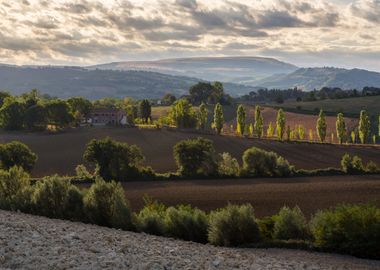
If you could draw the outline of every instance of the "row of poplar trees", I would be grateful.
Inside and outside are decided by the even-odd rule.
[[[341,144],[347,142],[351,139],[351,142],[355,143],[358,137],[362,144],[368,143],[371,137],[371,123],[370,118],[366,110],[362,110],[360,114],[359,126],[349,134],[348,133],[347,126],[342,113],[338,113],[336,121],[336,135],[339,143]],[[264,137],[264,120],[262,115],[260,106],[255,106],[254,123],[247,126],[246,121],[246,112],[243,105],[239,105],[236,114],[236,133],[239,135],[243,135],[248,132],[251,136],[255,135],[259,138]],[[293,131],[286,125],[285,112],[280,108],[277,113],[276,124],[276,135],[279,140],[284,140],[286,134],[289,140]],[[316,125],[317,134],[320,142],[325,142],[327,135],[327,127],[326,116],[323,110],[320,110]],[[215,107],[214,112],[214,116],[213,127],[219,135],[222,131],[224,123],[223,112],[222,106],[218,103]],[[304,126],[299,125],[296,131],[300,139],[303,140],[305,132]],[[205,122],[207,118],[207,110],[205,105],[201,105],[199,114],[204,115],[205,120],[202,122]],[[274,134],[274,128],[271,122],[267,129],[267,137],[272,137]],[[313,134],[312,130],[309,130],[309,140],[313,141]],[[380,115],[379,117],[378,135],[380,136]],[[376,143],[376,135],[372,136],[373,143]],[[332,133],[331,141],[334,141],[334,133]]]

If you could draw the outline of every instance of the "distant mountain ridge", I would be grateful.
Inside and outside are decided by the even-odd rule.
[[[116,70],[140,70],[157,72],[172,75],[177,75],[194,77],[209,81],[217,81],[230,82],[242,84],[248,84],[252,85],[250,82],[277,74],[287,74],[294,71],[298,68],[294,65],[280,61],[274,58],[260,57],[230,56],[232,57],[203,57],[181,58],[166,59],[151,61],[134,61],[116,62],[85,67],[89,69]]]
[[[291,73],[283,75],[272,76],[255,82],[256,87],[277,88],[281,89],[297,87],[306,91],[310,91],[314,89],[320,89],[324,87],[338,87],[344,89],[361,89],[366,86],[380,87],[380,73],[361,69],[348,69],[328,67],[322,68],[301,68]]]
[[[153,72],[129,70],[128,71],[110,70],[91,70],[81,67],[32,66],[22,66],[0,65],[0,90],[7,91],[13,94],[20,94],[35,88],[50,95],[65,98],[73,96],[82,96],[89,99],[97,99],[107,97],[114,97],[118,98],[129,97],[140,99],[145,98],[161,98],[167,93],[171,93],[177,96],[187,94],[190,87],[201,80],[196,78],[181,76],[175,76]],[[225,91],[230,94],[245,94],[256,89],[251,86],[247,86],[231,83],[225,83]]]

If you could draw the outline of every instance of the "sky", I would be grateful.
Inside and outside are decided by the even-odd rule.
[[[152,60],[165,58],[203,56],[260,56],[271,57],[300,66],[332,66],[350,68],[363,68],[380,72],[380,0],[315,0],[311,1],[297,0],[105,0],[101,1],[83,0],[0,0],[0,63],[9,64],[89,65],[109,62],[135,60]]]

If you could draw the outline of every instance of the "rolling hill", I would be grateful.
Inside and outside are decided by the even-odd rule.
[[[191,58],[177,58],[152,61],[133,61],[117,62],[86,67],[90,69],[115,70],[137,70],[152,71],[172,75],[182,75],[196,77],[205,80],[212,81],[216,80],[226,82],[254,85],[254,81],[276,74],[287,74],[296,70],[296,66],[278,60],[273,58],[255,57],[195,57]]]
[[[13,94],[19,94],[35,88],[50,95],[65,98],[73,96],[82,96],[89,99],[97,99],[107,97],[121,98],[126,96],[136,98],[160,98],[167,93],[171,93],[179,96],[187,93],[190,86],[200,81],[200,79],[182,76],[175,76],[153,72],[130,70],[126,71],[110,70],[102,70],[96,69],[90,70],[80,67],[30,66],[22,66],[0,65],[0,89],[7,91]],[[224,85],[227,93],[234,95],[248,93],[256,88],[247,86],[230,83]]]
[[[324,87],[338,87],[344,89],[361,89],[366,86],[380,87],[380,73],[357,69],[347,69],[327,67],[323,68],[301,68],[289,74],[283,75],[274,75],[264,79],[256,81],[254,84],[257,86],[269,88],[277,88],[281,89],[297,87],[306,90],[320,89]]]

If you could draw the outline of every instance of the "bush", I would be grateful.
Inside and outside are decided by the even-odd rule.
[[[33,168],[37,160],[37,155],[31,151],[31,149],[26,145],[16,141],[14,141],[6,144],[0,145],[0,158],[1,168],[7,170],[14,166],[22,167],[25,171],[30,172]]]
[[[307,223],[305,218],[302,212],[298,206],[297,206],[292,209],[285,206],[279,212],[275,219],[273,234],[274,239],[284,240],[297,239],[304,240],[307,236]]]
[[[174,147],[173,152],[180,174],[186,176],[207,176],[215,174],[217,169],[217,165],[215,159],[215,152],[212,141],[204,138],[199,137],[194,139],[183,140],[177,143]]]
[[[222,246],[237,246],[245,244],[258,242],[260,238],[259,229],[255,219],[253,207],[248,204],[244,205],[229,205],[225,208],[210,212],[209,223],[209,228],[208,239],[211,244]]]
[[[81,164],[77,166],[76,166],[75,170],[76,174],[76,178],[79,180],[92,180],[94,177],[94,175],[89,172],[85,166],[86,165]]]
[[[372,161],[369,161],[366,166],[365,169],[365,170],[367,173],[371,173],[375,174],[380,173],[380,168],[377,164]]]
[[[30,178],[28,174],[20,167],[11,167],[8,171],[0,170],[0,208],[14,211],[18,210],[28,212],[30,212],[31,199],[32,195],[32,188],[30,184]]]
[[[129,144],[115,141],[109,138],[106,138],[102,140],[93,140],[88,143],[84,155],[84,160],[95,164],[99,166],[99,175],[104,179],[108,181],[112,180],[121,181],[140,175],[139,169],[140,165],[144,158],[140,149],[135,145],[127,145]]]
[[[356,156],[352,157],[348,154],[345,154],[342,158],[341,162],[341,166],[343,171],[348,174],[361,174],[365,172],[363,163],[360,157]]]
[[[370,204],[364,205],[342,205],[338,206],[334,209],[326,210],[318,212],[311,222],[311,231],[314,237],[316,246],[328,251],[340,252],[358,256],[371,258],[380,259],[380,252],[379,248],[380,238],[380,209],[375,206]]]
[[[42,181],[37,182],[34,194],[33,195],[33,203],[35,208],[35,212],[38,214],[53,218],[64,218],[74,220],[82,220],[83,204],[82,195],[78,188],[70,183],[69,179],[54,175],[55,176],[45,177]]]
[[[149,234],[158,235],[164,235],[166,231],[165,222],[165,216],[166,206],[156,201],[146,200],[144,208],[140,210],[140,211],[136,216],[136,225],[138,230]]]
[[[105,182],[102,178],[97,178],[95,182],[86,193],[84,199],[84,210],[90,222],[103,226],[124,229],[133,229],[130,209],[125,197],[124,191],[120,183],[113,182]]]
[[[273,238],[274,229],[275,221],[276,216],[267,216],[269,217],[264,217],[260,219],[257,220],[258,225],[260,233],[261,238],[269,240],[272,240]]]
[[[283,177],[291,175],[295,169],[289,165],[288,161],[274,152],[268,152],[264,150],[254,147],[251,148],[246,150],[243,155],[243,164],[242,175],[247,176],[262,176],[267,177],[276,176]]]
[[[208,218],[206,214],[202,211],[196,208],[192,208],[190,205],[181,205],[176,207],[170,207],[166,210],[165,217],[165,221],[166,231],[167,235],[176,238],[194,242],[205,243],[207,242]]]
[[[220,155],[221,159],[218,164],[218,171],[219,175],[224,176],[238,176],[239,172],[239,164],[235,157],[234,159],[229,153],[224,153]]]

